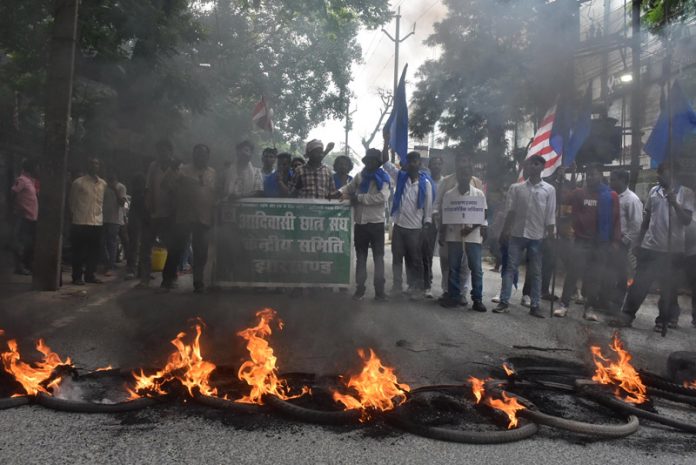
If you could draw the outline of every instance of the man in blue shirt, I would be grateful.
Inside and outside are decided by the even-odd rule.
[[[290,167],[292,155],[289,153],[284,152],[277,155],[277,169],[269,175],[264,177],[264,197],[289,197],[288,183],[293,174],[293,173]]]

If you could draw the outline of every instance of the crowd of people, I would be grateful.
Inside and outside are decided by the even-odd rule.
[[[441,156],[430,156],[426,170],[418,152],[409,152],[399,166],[392,162],[386,136],[383,150],[368,149],[362,160],[365,167],[352,178],[353,161],[347,156],[335,157],[332,169],[323,162],[334,146],[315,139],[307,143],[304,158],[266,147],[261,154],[261,169],[252,164],[255,148],[248,140],[236,145],[234,159],[219,173],[209,166],[211,150],[204,144],[194,146],[189,164],[176,160],[172,143],[163,139],[155,145],[156,157],[145,174],[132,177],[129,195],[112,168],[102,179],[100,160],[90,158],[85,174],[72,181],[68,197],[73,284],[100,283],[97,272],[100,263],[106,276],[114,271],[121,243],[127,264],[126,278],[140,278],[139,287],[149,287],[152,279],[151,250],[159,240],[168,250],[160,287],[176,288],[178,273],[192,261],[194,292],[204,292],[204,275],[216,203],[220,201],[252,197],[328,199],[348,200],[354,209],[355,299],[362,300],[366,293],[368,251],[373,250],[375,300],[387,300],[384,258],[386,232],[391,224],[392,281],[390,296],[404,295],[412,300],[433,299],[433,257],[439,254],[442,279],[438,303],[447,308],[466,306],[470,296],[472,311],[487,312],[483,299],[483,257],[486,244],[495,258],[501,279],[493,313],[509,312],[513,286],[517,286],[519,265],[526,264],[521,304],[528,307],[530,315],[540,318],[551,316],[540,308],[543,299],[557,302],[553,317],[566,317],[572,301],[583,305],[583,319],[599,321],[598,312],[609,312],[609,325],[629,327],[652,285],[657,282],[660,294],[655,330],[678,326],[677,288],[684,270],[687,284],[696,293],[696,225],[692,221],[696,199],[693,191],[680,183],[678,164],[662,163],[657,170],[658,184],[651,189],[644,205],[630,189],[628,173],[621,169],[612,170],[607,182],[602,165],[586,166],[584,183],[578,183],[576,172],[560,168],[549,179],[542,178],[546,160],[537,155],[525,159],[521,179],[511,185],[492,211],[487,208],[487,186],[475,175],[471,157],[464,152],[455,154],[454,173],[444,176]],[[26,160],[12,190],[16,216],[14,235],[15,272],[30,275],[38,209],[39,184],[34,163]],[[487,213],[481,224],[459,224],[446,220],[445,207],[476,197]],[[560,298],[555,296],[551,285],[557,270],[564,278]],[[692,322],[696,327],[696,304]]]

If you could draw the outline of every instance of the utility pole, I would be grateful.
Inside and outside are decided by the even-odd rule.
[[[78,0],[54,0],[54,19],[48,68],[45,116],[45,135],[44,148],[40,163],[42,188],[36,242],[32,285],[35,290],[56,291],[60,284],[63,219],[65,209],[66,171],[68,148],[68,127],[71,107],[78,11]]]
[[[397,89],[399,76],[399,45],[412,35],[415,33],[415,23],[414,23],[412,31],[402,38],[400,38],[400,21],[401,17],[400,12],[400,7],[398,7],[396,15],[394,16],[396,20],[395,37],[393,37],[384,29],[381,31],[386,34],[389,39],[395,44],[395,54],[393,86],[393,95],[396,96]]]
[[[642,146],[642,136],[641,125],[643,105],[643,99],[641,85],[641,26],[640,21],[642,0],[632,0],[632,32],[631,43],[632,83],[630,108],[631,130],[630,167],[630,179],[629,184],[631,189],[634,190],[638,180],[639,171],[640,167],[639,163]]]

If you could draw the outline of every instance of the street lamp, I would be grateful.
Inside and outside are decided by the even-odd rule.
[[[623,83],[629,83],[633,81],[633,75],[630,73],[625,73],[620,76],[620,81]]]

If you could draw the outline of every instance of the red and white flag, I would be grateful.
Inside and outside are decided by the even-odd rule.
[[[273,132],[273,124],[272,119],[273,113],[266,103],[265,98],[261,97],[260,101],[255,105],[252,115],[252,120],[255,125],[264,130],[271,132]]]
[[[556,104],[548,110],[535,134],[532,142],[528,150],[526,158],[536,155],[542,156],[546,161],[544,169],[541,175],[543,177],[551,176],[562,163],[562,158],[560,154],[556,153],[550,142],[551,137],[556,115]]]

